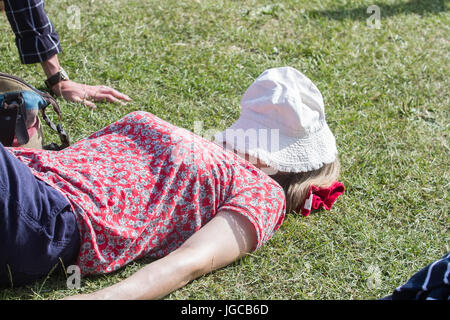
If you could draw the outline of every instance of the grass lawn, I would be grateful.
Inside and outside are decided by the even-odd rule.
[[[240,99],[245,90],[259,74],[267,68],[288,65],[296,68],[312,79],[324,96],[328,122],[337,139],[342,167],[342,180],[347,190],[330,211],[313,212],[310,216],[289,215],[281,228],[262,249],[225,268],[200,278],[165,298],[171,299],[376,299],[388,295],[417,271],[449,251],[449,122],[450,26],[449,3],[444,0],[354,0],[267,1],[181,0],[155,1],[120,0],[74,1],[47,1],[46,8],[60,36],[64,53],[60,55],[60,61],[73,80],[90,84],[107,84],[132,97],[133,101],[125,106],[103,103],[95,111],[70,102],[60,101],[64,114],[64,124],[74,142],[135,110],[146,110],[179,126],[192,130],[195,121],[203,121],[203,129],[224,129],[238,117]],[[57,299],[71,294],[92,292],[126,278],[149,261],[137,261],[111,275],[83,278],[80,289],[67,289],[64,275],[55,274],[30,286],[0,290],[0,299]],[[42,89],[44,76],[39,65],[21,66],[10,27],[4,14],[0,17],[0,71],[17,75]],[[379,7],[381,18],[379,28],[375,28],[367,8],[374,3]],[[48,134],[48,139],[58,139]]]

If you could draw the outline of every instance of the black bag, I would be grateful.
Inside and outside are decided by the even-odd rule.
[[[57,115],[60,123],[61,121],[61,112],[57,101],[49,94],[38,90],[21,79],[17,77],[0,72],[0,141],[4,146],[13,147],[23,147],[52,150],[60,150],[70,145],[70,140],[68,135],[64,130],[61,124],[56,125],[47,117],[45,110],[51,104]],[[61,141],[60,145],[53,143],[44,146],[44,141],[42,128],[39,116],[39,110],[43,119],[49,127],[58,133]]]

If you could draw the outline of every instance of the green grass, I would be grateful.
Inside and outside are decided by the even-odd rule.
[[[445,1],[368,0],[250,1],[182,0],[156,1],[50,1],[45,5],[61,37],[64,52],[59,59],[74,80],[91,84],[107,84],[131,96],[134,101],[124,106],[104,103],[95,111],[60,100],[64,115],[64,123],[74,142],[135,110],[146,110],[179,126],[192,130],[194,121],[204,121],[204,127],[222,129],[231,124],[239,115],[239,101],[245,90],[264,69],[288,65],[301,70],[315,82],[324,96],[328,121],[337,139],[343,171],[341,179],[348,190],[330,211],[315,212],[308,217],[289,215],[281,228],[262,249],[225,268],[196,280],[165,298],[172,299],[375,299],[388,295],[417,271],[449,251],[449,78],[449,4]],[[148,261],[136,262],[111,275],[83,279],[80,290],[67,289],[64,275],[53,275],[30,286],[1,290],[0,299],[54,299],[77,293],[88,293],[112,284],[130,275]],[[0,71],[17,75],[42,88],[43,75],[39,65],[22,67],[6,17],[0,19],[1,43]],[[77,4],[81,14],[81,30],[68,29],[66,7]],[[381,29],[368,28],[366,8],[376,3],[381,10]]]

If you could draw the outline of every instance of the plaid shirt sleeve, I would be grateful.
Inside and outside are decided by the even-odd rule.
[[[5,4],[5,12],[16,37],[16,43],[22,64],[28,64],[46,61],[54,55],[58,53],[62,52],[58,35],[44,10],[44,0],[4,0]]]

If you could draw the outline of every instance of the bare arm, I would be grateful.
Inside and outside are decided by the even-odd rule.
[[[93,86],[77,83],[68,79],[68,81],[63,81],[55,85],[52,90],[55,94],[69,101],[80,102],[89,107],[96,108],[96,106],[92,101],[105,101],[123,104],[123,101],[132,101],[127,95],[123,94],[112,88],[103,85]],[[60,66],[57,55],[55,55],[46,61],[40,63],[47,77],[47,78],[58,72],[60,70]]]
[[[164,297],[169,293],[185,285],[200,276],[230,264],[252,250],[256,244],[256,233],[254,227],[248,219],[237,213],[222,211],[191,237],[179,248],[168,255],[146,266],[128,278],[114,285],[91,294],[74,296],[68,298],[89,299],[155,299]]]

